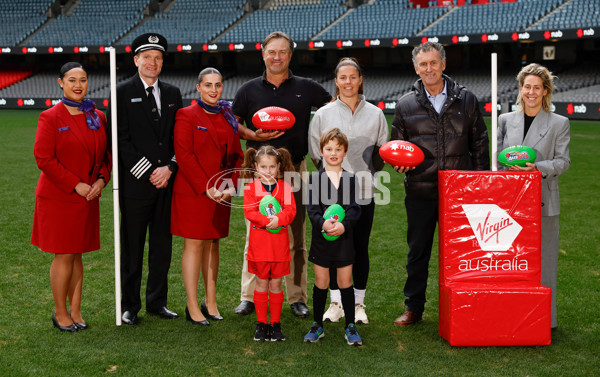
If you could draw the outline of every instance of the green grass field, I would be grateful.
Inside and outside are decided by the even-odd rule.
[[[220,311],[226,320],[204,328],[191,325],[182,318],[174,321],[159,320],[141,313],[141,323],[134,327],[115,327],[114,298],[114,269],[111,190],[105,190],[102,200],[101,250],[84,255],[83,315],[92,328],[75,334],[61,333],[50,324],[53,304],[49,281],[49,267],[53,256],[29,244],[35,197],[34,192],[39,173],[33,157],[33,144],[39,111],[18,111],[2,110],[0,114],[0,240],[0,376],[85,376],[104,375],[127,376],[264,376],[277,375],[310,376],[372,375],[383,376],[596,376],[600,367],[600,218],[600,176],[598,172],[600,136],[600,122],[571,122],[571,169],[561,177],[561,237],[559,263],[558,314],[559,327],[552,332],[552,344],[545,347],[501,347],[453,348],[438,335],[437,242],[434,247],[425,316],[421,324],[407,328],[394,327],[393,321],[402,311],[406,256],[406,226],[401,175],[392,173],[391,204],[377,207],[371,241],[371,271],[366,301],[370,324],[358,327],[365,344],[362,348],[349,347],[343,342],[343,323],[325,325],[326,337],[316,344],[304,344],[302,339],[312,320],[295,318],[285,304],[281,324],[288,340],[284,343],[257,343],[252,340],[255,316],[237,317],[232,312],[239,301],[240,273],[245,229],[242,210],[233,209],[230,236],[222,241],[218,297]],[[183,240],[176,237],[169,279],[169,307],[182,315],[186,302],[180,267]],[[309,271],[309,287],[314,275]]]

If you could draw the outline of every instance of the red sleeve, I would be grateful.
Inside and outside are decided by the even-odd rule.
[[[107,125],[106,118],[103,112],[96,110],[103,128],[106,135],[107,144],[105,149],[105,153],[103,157],[101,168],[99,172],[104,178],[107,185],[110,180],[110,176],[112,168],[112,162],[111,145],[107,145],[110,141],[108,134],[108,129],[109,125]]]
[[[34,146],[34,154],[38,167],[49,179],[57,187],[66,194],[71,194],[80,181],[79,177],[67,169],[58,159],[56,153],[56,135],[58,131],[54,122],[54,112],[45,111],[40,114]]]
[[[294,197],[291,186],[282,180],[278,180],[278,186],[283,189],[278,192],[277,199],[280,204],[282,208],[281,212],[277,214],[279,221],[279,226],[286,226],[290,225],[295,217],[296,213],[296,206]]]
[[[269,219],[264,215],[259,212],[259,203],[261,198],[257,194],[257,182],[256,180],[249,183],[245,186],[244,193],[244,211],[246,219],[247,219],[256,226],[263,228],[269,223]]]
[[[176,120],[174,128],[174,146],[177,163],[179,167],[178,174],[183,174],[193,190],[198,195],[204,192],[209,180],[209,175],[198,160],[194,150],[194,140],[193,125],[190,117],[185,114],[185,109],[179,109],[176,115]],[[207,131],[205,137],[209,137]]]

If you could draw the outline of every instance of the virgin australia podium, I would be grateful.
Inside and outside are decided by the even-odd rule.
[[[453,346],[508,346],[547,345],[551,343],[550,324],[551,289],[540,285],[541,261],[541,172],[507,172],[439,171],[439,334]]]

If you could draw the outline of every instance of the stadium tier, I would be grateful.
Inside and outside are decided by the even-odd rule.
[[[600,98],[600,72],[592,65],[588,64],[579,66],[557,73],[555,100],[576,100],[582,102],[598,102]],[[392,69],[371,69],[364,69],[365,97],[371,101],[395,101],[403,94],[409,91],[417,78],[411,70],[402,72]],[[0,98],[18,98],[39,97],[58,98],[61,94],[57,81],[57,73],[41,72],[21,80],[0,90]],[[456,81],[471,90],[482,103],[489,102],[491,98],[490,74],[486,71],[470,71],[448,72]],[[198,73],[194,71],[175,71],[166,69],[161,75],[161,79],[180,88],[183,98],[193,99],[198,96],[195,86]],[[502,72],[498,77],[498,99],[500,103],[512,103],[517,97],[516,73]],[[108,72],[90,71],[88,97],[107,98],[110,93]],[[223,99],[232,100],[238,88],[244,83],[257,75],[245,74],[238,74],[232,71],[223,71],[224,79]],[[300,70],[296,74],[312,78],[323,85],[332,95],[336,91],[331,70],[322,68]],[[120,73],[116,82],[120,82],[128,78],[128,74]],[[8,74],[8,72],[0,72],[0,84]],[[32,73],[20,71],[20,76]]]
[[[535,0],[521,0],[514,3],[504,3],[500,2],[483,5],[455,7],[424,32],[423,35],[471,34],[489,32],[491,27],[495,33],[503,32],[523,31],[542,17],[548,14],[558,6],[565,2],[564,0],[547,0],[543,1]]]
[[[157,32],[165,36],[170,43],[205,43],[212,40],[232,25],[244,15],[243,7],[247,0],[207,0],[203,1],[189,0],[176,0],[167,13],[157,13],[154,17],[150,17],[132,33],[119,41],[118,45],[129,45],[137,35],[149,32]]]
[[[325,40],[375,38],[390,38],[415,35],[451,9],[446,7],[435,7],[420,9],[410,8],[408,0],[389,0],[385,1],[377,1],[370,5],[363,5],[349,11],[347,15],[318,38]]]
[[[341,16],[348,8],[342,5],[345,1],[335,0],[323,0],[317,3],[310,3],[303,5],[276,5],[276,8],[257,10],[249,14],[234,28],[217,39],[217,41],[226,43],[233,42],[253,42],[260,41],[273,30],[283,30],[292,36],[292,38],[299,40],[309,40],[319,32],[325,28]]]
[[[600,21],[600,1],[594,0],[574,0],[567,2],[555,12],[541,20],[532,27],[531,30],[542,30],[568,28],[572,28],[574,24],[580,27],[585,28],[597,26]]]
[[[0,15],[0,46],[16,46],[43,25],[48,19],[46,13],[54,1],[50,0],[12,1],[1,0],[2,8]]]
[[[2,89],[15,84],[31,76],[33,72],[31,70],[17,69],[2,69],[0,72],[0,89]]]
[[[36,45],[38,54],[79,52],[77,46],[100,46],[100,52],[105,52],[104,46],[114,45],[119,53],[125,53],[135,37],[146,32],[159,32],[169,40],[171,51],[191,51],[191,55],[172,56],[161,77],[179,87],[186,101],[196,98],[197,67],[211,65],[219,66],[225,77],[224,98],[231,100],[240,86],[262,69],[256,43],[275,30],[287,32],[299,44],[294,73],[314,78],[332,94],[335,88],[331,70],[340,56],[356,56],[364,66],[366,98],[372,101],[385,101],[386,110],[390,111],[389,104],[408,91],[416,78],[410,62],[410,48],[425,39],[432,38],[450,46],[457,45],[450,61],[464,60],[465,66],[448,67],[447,73],[476,94],[482,103],[489,102],[491,95],[489,68],[485,69],[490,51],[503,50],[505,64],[498,78],[498,98],[501,103],[512,103],[518,94],[513,70],[528,61],[538,61],[549,65],[559,77],[555,101],[600,102],[600,74],[592,63],[598,54],[586,57],[584,51],[598,51],[595,40],[600,31],[600,0],[576,0],[274,0],[38,0],[16,1],[0,0],[3,11],[0,17],[0,61],[4,67],[0,71],[0,104],[4,98],[56,98],[60,95],[54,66],[61,58],[46,61],[42,56],[4,62],[4,56],[28,53]],[[91,61],[89,97],[108,98],[107,56],[97,55],[76,60]],[[582,38],[592,40],[582,49],[555,45],[563,32],[568,29],[572,35],[569,39]],[[485,46],[460,51],[461,37],[468,34],[474,43],[493,42]],[[557,49],[548,55],[556,54],[555,61],[544,62],[539,41]],[[119,71],[118,82],[130,76],[132,65],[130,61]],[[237,51],[238,44],[247,44],[242,49],[245,54],[225,55],[230,51]],[[366,53],[342,49],[366,47],[374,51]],[[473,63],[477,58],[471,54],[486,58],[486,64]],[[504,39],[492,39],[495,33],[504,33]],[[529,33],[536,35],[536,49],[531,41]],[[69,46],[73,49],[60,50],[51,46]],[[352,39],[356,44],[345,44]],[[214,55],[203,53],[214,50]],[[572,59],[569,54],[580,54]]]
[[[172,44],[238,43],[259,42],[272,30],[286,31],[297,41],[322,41],[348,39],[405,38],[424,36],[449,36],[465,34],[518,32],[595,27],[600,26],[600,2],[596,0],[459,0],[436,1],[396,0],[204,0],[81,0],[77,1],[55,0],[30,0],[26,1],[0,1],[6,4],[0,17],[0,47],[37,46],[128,46],[137,35],[151,31],[165,35]]]

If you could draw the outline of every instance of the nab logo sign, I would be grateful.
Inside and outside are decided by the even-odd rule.
[[[467,204],[462,206],[471,227],[482,250],[487,251],[507,251],[512,245],[514,241],[523,228],[504,210],[494,204]]]

